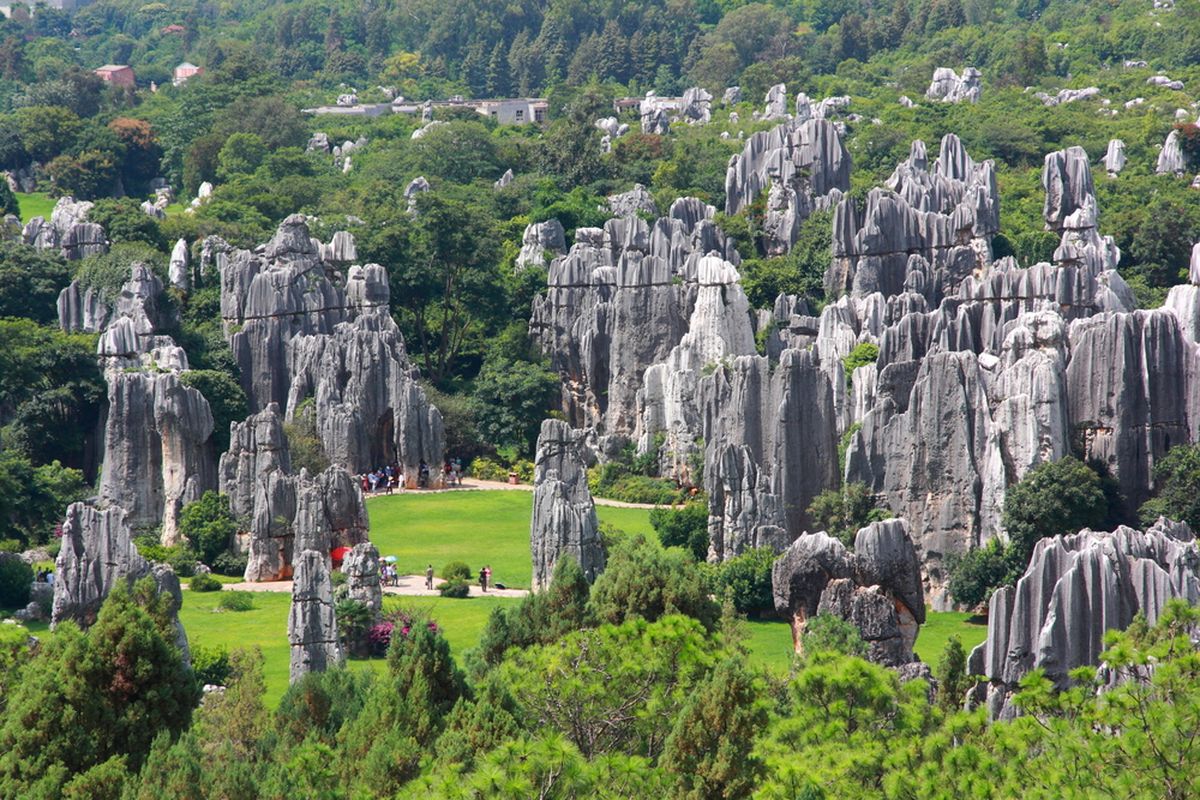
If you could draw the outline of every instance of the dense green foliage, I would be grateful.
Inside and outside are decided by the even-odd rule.
[[[13,610],[25,607],[29,600],[30,588],[34,578],[33,569],[16,555],[5,553],[0,556],[0,608]]]
[[[1200,529],[1200,445],[1178,445],[1170,450],[1167,455],[1155,464],[1154,477],[1156,488],[1156,496],[1142,505],[1139,514],[1144,524],[1151,525],[1160,516],[1188,523],[1195,530]]]
[[[846,483],[840,490],[826,490],[814,497],[807,510],[817,531],[823,531],[852,547],[858,530],[872,522],[888,518],[893,515],[884,508],[879,508],[874,496],[865,484],[857,482]]]
[[[693,500],[678,507],[659,507],[651,510],[649,519],[663,547],[680,547],[692,553],[698,561],[706,559],[709,545],[707,503],[702,499]]]
[[[179,520],[179,530],[204,563],[212,566],[218,556],[230,548],[239,528],[238,521],[231,512],[229,497],[210,490],[204,493],[200,499],[186,505],[182,509]]]
[[[1107,484],[1095,470],[1071,456],[1056,461],[1041,463],[1006,491],[1002,520],[1008,541],[993,540],[960,556],[951,556],[947,562],[950,577],[949,591],[958,603],[971,608],[986,602],[995,588],[1007,584],[1014,584],[1025,570],[1036,543],[1042,539],[1075,533],[1085,528],[1102,529],[1115,516],[1113,499],[1106,494]]]

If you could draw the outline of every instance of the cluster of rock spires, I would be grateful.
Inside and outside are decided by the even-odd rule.
[[[1016,586],[999,588],[990,598],[987,640],[973,650],[968,661],[969,673],[986,678],[971,693],[970,702],[985,705],[993,719],[1009,719],[1018,713],[1011,700],[1020,680],[1033,669],[1041,669],[1060,689],[1069,686],[1071,669],[1098,663],[1106,631],[1126,629],[1138,613],[1153,626],[1169,600],[1181,599],[1193,605],[1200,602],[1200,549],[1189,526],[1161,518],[1144,532],[1122,526],[1111,532],[1084,531],[1071,535],[1041,540],[1035,548],[1029,564]]]
[[[912,649],[926,614],[919,562],[903,518],[872,523],[857,532],[852,552],[838,540],[821,531],[799,537],[775,561],[771,574],[776,611],[790,620],[796,652],[802,652],[803,636],[808,620],[819,614],[831,614],[854,624],[868,648],[868,659],[885,666],[898,667],[917,661]]]
[[[748,138],[742,152],[731,157],[726,174],[726,214],[735,214],[750,205],[764,190],[768,192],[763,230],[768,253],[776,255],[787,252],[795,242],[801,224],[813,211],[834,207],[849,188],[850,160],[836,125],[825,118],[824,101],[815,108],[802,92],[797,98],[795,116],[775,113],[769,94],[767,119],[786,118],[785,122],[770,130],[756,133]],[[786,88],[781,84],[771,90],[783,97],[786,105]]]
[[[285,218],[272,239],[258,251],[228,250],[216,258],[221,280],[221,309],[231,350],[238,365],[251,410],[256,412],[275,402],[289,421],[311,401],[318,435],[331,462],[357,474],[387,463],[399,463],[408,486],[416,486],[421,462],[430,466],[432,485],[440,485],[444,432],[440,414],[426,399],[416,380],[417,373],[407,356],[402,337],[388,311],[389,286],[385,269],[377,264],[339,268],[354,257],[353,239],[347,234],[325,249],[311,237],[302,215]]]
[[[600,537],[594,503],[587,484],[587,455],[581,434],[561,420],[547,419],[542,424],[537,444],[531,529],[531,549],[533,564],[532,585],[535,591],[549,585],[556,564],[564,555],[574,558],[590,582],[604,569],[606,557]]]
[[[991,241],[999,227],[999,199],[992,162],[974,162],[955,135],[946,136],[931,163],[921,142],[862,206],[843,196],[850,164],[836,131],[823,119],[792,120],[755,136],[731,163],[726,211],[736,213],[782,174],[808,183],[782,207],[813,208],[820,197],[835,208],[827,297],[838,297],[814,317],[800,298],[781,296],[771,311],[752,311],[739,285],[738,256],[694,200],[680,201],[653,226],[628,215],[576,233],[576,245],[552,263],[546,296],[535,301],[531,330],[562,378],[564,412],[597,459],[611,458],[625,441],[659,457],[660,474],[691,484],[701,463],[710,506],[710,560],[727,559],[754,545],[784,548],[814,528],[805,511],[814,496],[849,481],[865,483],[879,503],[907,521],[931,604],[948,608],[943,559],[1004,535],[999,520],[1006,490],[1035,465],[1073,452],[1105,465],[1132,508],[1150,496],[1154,463],[1176,444],[1197,441],[1200,418],[1197,338],[1200,333],[1200,264],[1194,264],[1191,284],[1174,288],[1165,309],[1136,312],[1132,292],[1116,272],[1120,251],[1101,231],[1088,154],[1076,147],[1047,155],[1043,171],[1045,228],[1061,239],[1051,262],[1021,267],[1010,257],[993,259]],[[843,360],[862,343],[878,347],[878,359],[847,376]],[[1124,152],[1119,142],[1111,145],[1104,166],[1118,173]],[[846,445],[844,469],[836,467],[839,439]],[[679,231],[677,246],[667,246],[666,231]],[[705,225],[702,243],[692,225]]]
[[[151,575],[179,600],[179,585],[169,567],[149,563],[137,554],[132,537],[141,531],[156,531],[164,545],[179,543],[179,517],[183,506],[215,488],[229,496],[232,512],[247,528],[232,545],[248,555],[247,581],[295,579],[295,603],[288,633],[293,646],[293,676],[340,660],[329,589],[330,549],[342,545],[352,547],[357,592],[369,606],[380,606],[369,587],[373,570],[378,593],[378,553],[367,543],[368,519],[360,485],[350,473],[398,462],[408,483],[415,484],[422,461],[429,466],[436,486],[443,461],[441,415],[425,398],[399,332],[388,313],[388,280],[382,266],[357,264],[353,237],[341,231],[327,244],[312,239],[302,216],[287,218],[269,243],[253,251],[235,250],[213,236],[204,241],[194,266],[186,242],[176,243],[169,270],[172,285],[186,292],[197,281],[219,281],[226,332],[252,409],[250,418],[232,424],[229,450],[218,459],[212,442],[213,416],[204,394],[189,385],[187,353],[161,332],[174,324],[162,299],[163,283],[148,266],[136,262],[120,294],[111,298],[73,282],[58,298],[60,325],[67,330],[99,333],[97,350],[108,385],[104,462],[98,498],[69,508],[55,589],[53,620],[74,619],[86,625],[116,582]],[[297,417],[310,419],[333,465],[319,474],[293,472],[284,423]]]
[[[80,260],[90,255],[103,254],[108,251],[108,240],[103,227],[96,223],[87,221],[87,216],[94,204],[89,201],[76,201],[73,197],[63,196],[56,203],[49,221],[40,216],[33,217],[24,227],[21,237],[24,243],[42,250],[58,250],[66,260]]]
[[[981,82],[982,74],[975,67],[966,67],[960,75],[950,68],[940,67],[935,70],[929,87],[926,92],[926,98],[933,100],[954,103],[965,101],[973,103],[978,102],[982,89]]]

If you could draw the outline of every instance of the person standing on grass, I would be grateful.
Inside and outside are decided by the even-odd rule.
[[[425,570],[425,585],[427,590],[432,590],[433,588],[434,569],[430,563]]]

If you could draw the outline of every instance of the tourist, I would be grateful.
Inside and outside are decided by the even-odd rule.
[[[490,586],[492,582],[492,573],[490,565],[484,566],[484,574],[485,584]]]
[[[430,563],[425,570],[425,586],[427,590],[432,590],[433,588],[434,569]]]
[[[482,592],[487,593],[487,568],[483,567],[480,571],[479,576],[479,581]]]
[[[378,475],[373,471],[368,474],[368,480],[370,487],[370,493],[375,493],[378,481]]]

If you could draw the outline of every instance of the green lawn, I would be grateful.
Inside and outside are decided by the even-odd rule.
[[[180,617],[192,646],[236,648],[259,646],[263,653],[267,705],[274,707],[287,689],[290,657],[287,635],[287,622],[291,596],[283,592],[254,592],[254,609],[243,612],[216,611],[222,592],[199,593],[185,592]],[[385,611],[400,607],[423,611],[442,628],[456,658],[461,659],[464,652],[476,646],[493,607],[520,602],[510,598],[479,598],[459,600],[387,596],[385,600]],[[349,661],[351,669],[384,669],[386,662],[382,659]]]
[[[368,503],[372,539],[383,556],[395,555],[401,574],[422,574],[429,563],[438,571],[451,560],[465,561],[474,573],[485,564],[491,565],[493,580],[511,587],[529,588],[532,571],[529,541],[532,494],[524,491],[493,490],[419,494],[402,494],[372,498]],[[648,509],[597,506],[598,518],[627,532],[651,532]]]
[[[926,625],[921,626],[914,649],[918,657],[932,668],[936,666],[941,653],[950,636],[957,635],[967,652],[985,639],[987,631],[986,622],[967,613],[927,611]],[[792,642],[789,623],[781,620],[752,620],[747,622],[749,637],[747,644],[753,661],[764,665],[770,670],[778,674],[786,674],[791,662]]]
[[[20,209],[20,215],[22,222],[27,222],[35,216],[42,216],[48,220],[58,198],[54,198],[43,192],[34,193],[15,193]]]

